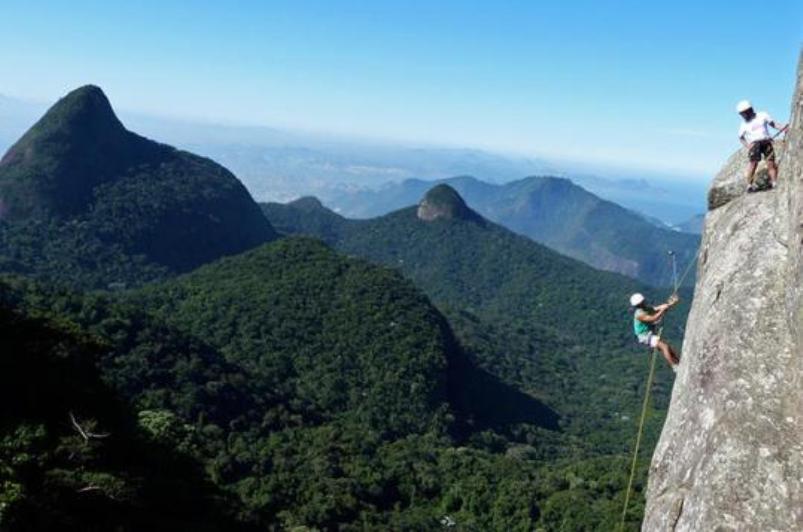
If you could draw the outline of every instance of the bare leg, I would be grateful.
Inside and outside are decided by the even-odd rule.
[[[776,163],[774,160],[768,160],[766,161],[770,182],[773,186],[776,184],[778,171]]]
[[[662,354],[665,359],[672,368],[679,363],[679,359],[669,344],[662,340],[659,340],[657,347]]]
[[[754,185],[754,179],[755,173],[758,163],[759,162],[751,161],[748,164],[746,171],[746,176],[748,185]]]
[[[668,344],[666,344],[669,350],[670,354],[674,360],[675,361],[675,365],[679,364],[680,360],[679,357],[672,346],[673,345],[666,343]]]

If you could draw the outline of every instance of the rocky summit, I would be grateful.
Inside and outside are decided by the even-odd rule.
[[[418,205],[417,215],[419,219],[430,222],[435,220],[442,219],[452,220],[453,219],[480,221],[482,218],[468,207],[463,199],[454,188],[445,184],[441,184],[430,189]]]
[[[744,149],[732,157],[712,185],[700,254],[694,300],[687,324],[681,365],[673,392],[669,413],[651,464],[643,531],[780,531],[803,530],[803,294],[803,61],[802,55],[789,130],[780,160],[779,189],[746,195],[742,172],[746,161]]]

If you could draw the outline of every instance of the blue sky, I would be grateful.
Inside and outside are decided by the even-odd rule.
[[[0,4],[0,94],[50,101],[79,85],[92,82],[103,87],[117,108],[216,122],[278,126],[381,139],[484,148],[539,156],[581,159],[690,175],[710,175],[737,145],[735,135],[739,120],[732,107],[745,96],[783,121],[786,117],[803,33],[803,1],[765,3],[733,1],[616,2],[460,1],[380,1],[262,2],[80,1],[47,2],[4,0]]]

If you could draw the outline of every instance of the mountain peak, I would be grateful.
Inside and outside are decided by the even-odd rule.
[[[291,202],[288,204],[299,209],[306,212],[315,212],[319,211],[328,210],[326,208],[317,197],[311,196],[303,196]]]
[[[439,184],[428,191],[419,204],[417,214],[419,219],[430,222],[439,219],[479,220],[480,216],[470,209],[457,191],[447,184]]]
[[[81,266],[77,270],[83,276],[84,266],[96,258],[84,256],[92,242],[118,246],[119,254],[98,260],[115,261],[121,256],[143,256],[150,262],[176,272],[188,271],[205,262],[244,251],[272,239],[275,233],[243,185],[229,171],[212,161],[147,139],[127,130],[118,119],[103,91],[96,86],[85,86],[69,93],[55,104],[9,151],[0,164],[0,219],[22,228],[29,221],[46,221],[83,243],[70,251]],[[104,262],[85,279],[97,284],[118,270],[117,263]],[[49,230],[36,237],[46,244],[57,234]],[[31,255],[34,266],[41,263],[37,252]]]
[[[87,85],[70,92],[55,104],[14,144],[0,161],[0,207],[7,218],[16,219],[35,217],[62,218],[85,210],[92,200],[94,187],[107,182],[136,162],[161,160],[173,150],[127,131],[115,114],[107,97],[98,86]]]
[[[24,141],[49,140],[50,136],[80,131],[87,135],[97,136],[114,134],[119,135],[125,132],[125,128],[115,114],[110,102],[100,87],[92,85],[85,85],[68,93],[50,108],[47,112],[25,135],[18,144],[28,144]],[[3,159],[3,164],[7,164],[21,155],[18,150],[12,148]]]
[[[76,106],[75,108],[93,109],[108,115],[114,115],[111,104],[105,93],[99,86],[88,84],[73,90],[63,97],[56,105],[54,109],[71,105]]]
[[[64,109],[70,109],[77,110],[82,108],[87,109],[93,109],[110,114],[114,114],[109,100],[101,88],[95,85],[89,84],[75,89],[64,96],[51,108],[51,112],[55,112]]]

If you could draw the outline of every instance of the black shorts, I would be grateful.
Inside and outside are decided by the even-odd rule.
[[[753,143],[749,150],[749,160],[752,162],[758,162],[762,160],[762,154],[767,161],[775,161],[775,155],[772,140],[761,140]]]

